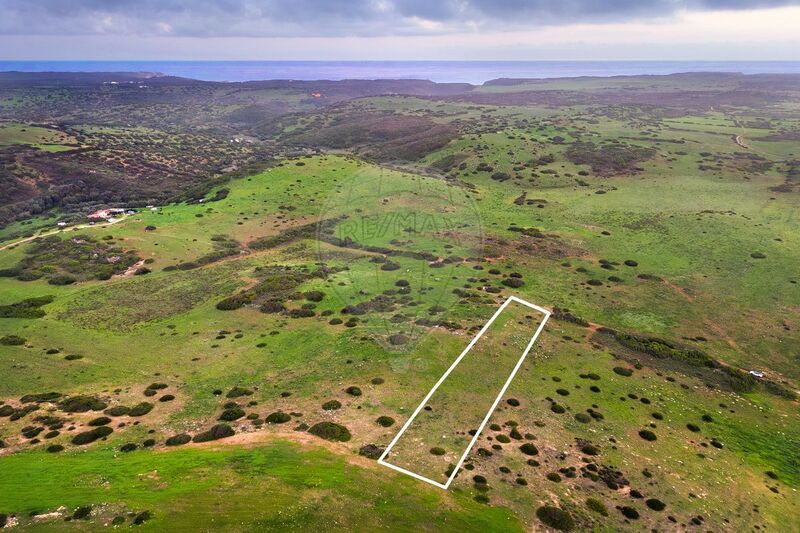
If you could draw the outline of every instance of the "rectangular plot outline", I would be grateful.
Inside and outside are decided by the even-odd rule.
[[[443,489],[447,490],[455,478],[461,466],[469,453],[476,443],[481,433],[534,344],[551,315],[551,311],[512,295],[504,302],[437,382],[420,403],[409,418],[378,459],[378,463],[387,467]],[[456,465],[448,479],[444,484],[390,463],[385,460],[392,448],[407,429],[438,388],[488,329],[495,320],[513,301],[545,314],[543,319],[490,408],[472,439]]]

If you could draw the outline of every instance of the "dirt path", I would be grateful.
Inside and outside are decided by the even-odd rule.
[[[120,222],[128,218],[129,215],[125,215],[114,219],[113,221],[97,224],[84,224],[60,228],[47,232],[28,237],[0,246],[0,251],[26,242],[71,230],[86,229],[109,226]]]
[[[299,431],[277,431],[259,430],[257,431],[238,433],[228,438],[202,443],[189,443],[185,447],[215,447],[236,446],[251,448],[275,440],[288,440],[299,444],[305,447],[315,446],[324,448],[338,455],[346,457],[349,463],[356,464],[362,467],[376,468],[380,466],[376,461],[353,453],[347,444],[327,441],[305,432]],[[170,450],[164,448],[165,452]]]
[[[744,142],[743,137],[742,135],[734,135],[734,140],[738,146],[745,149],[749,149],[751,147]]]

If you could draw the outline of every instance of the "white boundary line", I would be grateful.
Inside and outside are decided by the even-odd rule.
[[[534,344],[552,312],[515,296],[510,296],[499,308],[452,364],[428,393],[384,451],[378,460],[378,463],[440,488],[447,490],[454,479],[464,461],[479,437],[481,433]],[[544,318],[511,373],[466,449],[453,470],[447,481],[443,484],[420,475],[390,463],[385,460],[391,449],[410,425],[438,388],[476,343],[505,308],[512,302],[515,302],[536,310],[544,314]]]

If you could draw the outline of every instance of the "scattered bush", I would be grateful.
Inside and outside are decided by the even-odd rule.
[[[7,335],[0,338],[0,345],[12,346],[16,346],[25,345],[26,339],[20,336],[16,335]]]
[[[64,450],[64,446],[59,444],[54,444],[47,447],[46,450],[49,453],[56,453],[60,452]]]
[[[224,410],[219,417],[218,420],[227,421],[234,421],[245,416],[244,410],[238,407],[228,409]]]
[[[626,518],[630,519],[635,520],[639,518],[639,512],[635,508],[628,506],[623,506],[618,509]]]
[[[531,443],[523,443],[519,448],[522,453],[526,455],[533,456],[538,455],[539,451],[535,445]]]
[[[541,522],[550,527],[559,531],[570,531],[574,529],[575,525],[574,520],[570,514],[563,510],[549,505],[545,505],[537,509],[536,514]]]
[[[226,395],[227,398],[234,398],[244,396],[248,396],[253,394],[253,391],[239,386],[234,386]]]
[[[613,369],[614,373],[615,373],[621,376],[628,377],[632,376],[633,374],[633,370],[628,368],[622,367],[614,367]]]
[[[285,423],[291,420],[291,416],[289,414],[279,411],[269,414],[265,419],[266,422],[272,424],[280,424]]]
[[[203,442],[207,442],[229,437],[234,435],[235,431],[227,424],[216,424],[208,430],[195,435],[192,441],[198,443]]]
[[[126,443],[120,447],[120,451],[124,453],[128,453],[133,451],[137,449],[138,445],[134,443]]]
[[[316,424],[309,428],[309,433],[329,441],[348,442],[351,438],[351,434],[347,428],[339,424],[334,423],[332,422],[324,421]]]
[[[342,406],[341,402],[337,400],[330,400],[322,404],[322,409],[325,410],[336,410],[341,408]]]
[[[112,428],[105,426],[100,426],[88,431],[80,433],[74,436],[71,442],[76,445],[86,445],[108,436],[113,432]]]
[[[91,516],[91,506],[84,506],[83,507],[79,507],[73,512],[72,519],[76,520],[87,519]]]
[[[646,499],[645,503],[647,507],[655,511],[663,511],[666,507],[666,503],[654,498]]]
[[[179,434],[173,436],[166,439],[165,444],[168,446],[177,446],[186,444],[191,441],[191,437],[187,434]]]
[[[105,416],[101,416],[93,419],[89,421],[87,425],[92,426],[103,426],[108,424],[112,421],[110,417]]]
[[[643,439],[651,442],[657,440],[657,437],[655,433],[650,430],[644,429],[639,431],[639,436]]]
[[[443,456],[446,452],[443,448],[439,447],[434,447],[429,450],[429,451],[432,455],[439,456]]]
[[[587,498],[586,505],[588,509],[605,517],[608,516],[608,511],[604,503],[597,499],[593,498]]]
[[[59,403],[58,406],[62,411],[70,413],[81,413],[91,411],[100,411],[106,408],[107,404],[103,401],[93,396],[79,395],[66,398]]]
[[[140,525],[152,518],[152,514],[148,511],[143,511],[138,514],[133,518],[132,523],[134,525]]]
[[[390,427],[395,424],[395,420],[391,417],[387,416],[381,416],[376,419],[376,421],[380,426],[385,427]]]
[[[357,397],[362,395],[362,392],[360,388],[356,386],[350,386],[344,391],[347,393],[353,396]]]
[[[153,409],[154,405],[148,402],[142,402],[130,408],[128,415],[132,417],[136,417],[143,416],[149,413]]]
[[[381,456],[385,449],[373,444],[368,444],[363,446],[359,450],[359,455],[372,459],[377,459]]]

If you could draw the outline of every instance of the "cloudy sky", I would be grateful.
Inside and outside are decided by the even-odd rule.
[[[800,0],[264,0],[0,0],[0,60],[52,59],[260,59],[267,60],[426,59],[484,60],[563,59],[687,59],[800,60]]]

